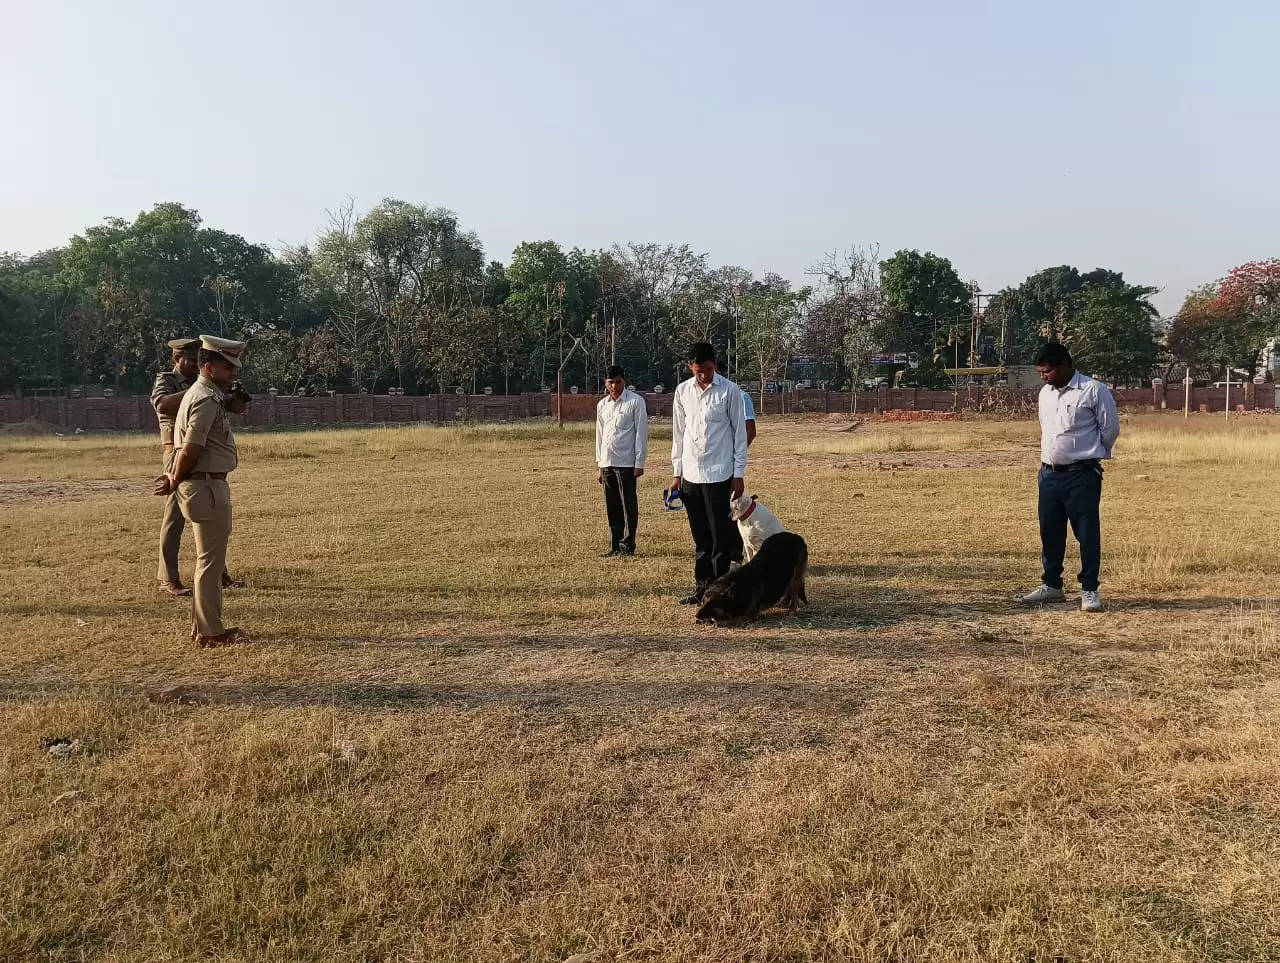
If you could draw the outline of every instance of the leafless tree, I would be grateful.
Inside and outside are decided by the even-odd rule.
[[[631,244],[615,245],[611,253],[613,259],[619,266],[632,292],[631,302],[633,331],[645,349],[647,366],[652,374],[658,374],[658,360],[663,348],[672,348],[673,328],[670,321],[673,311],[678,315],[684,311],[680,306],[689,296],[695,286],[707,273],[708,255],[694,252],[688,245]]]
[[[836,381],[849,381],[854,397],[851,402],[856,405],[856,392],[869,366],[870,357],[882,338],[886,317],[885,301],[881,281],[879,247],[873,244],[866,246],[853,245],[843,253],[830,252],[809,269],[808,273],[819,278],[817,294],[807,316],[801,342],[806,352],[836,359]]]

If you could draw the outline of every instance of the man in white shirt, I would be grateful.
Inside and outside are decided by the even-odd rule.
[[[1034,360],[1044,383],[1039,396],[1039,416],[1042,438],[1038,509],[1043,563],[1042,585],[1021,599],[1027,604],[1065,601],[1062,576],[1068,522],[1081,547],[1081,611],[1100,612],[1103,608],[1099,588],[1100,556],[1100,501],[1103,471],[1101,461],[1110,459],[1119,431],[1115,402],[1107,386],[1076,371],[1069,350],[1059,343],[1043,344]]]
[[[749,392],[743,390],[747,438],[747,442],[748,448],[752,443],[757,435],[756,416],[755,409],[753,400]]]
[[[673,395],[672,488],[680,491],[695,545],[695,588],[680,604],[700,604],[705,589],[712,581],[728,572],[732,559],[742,557],[741,535],[730,515],[730,501],[744,494],[747,457],[747,437],[744,395],[737,385],[718,374],[715,348],[707,342],[693,344],[687,359],[693,377],[679,384]]]
[[[604,489],[606,507],[611,534],[611,548],[603,557],[634,556],[638,514],[636,482],[644,473],[648,439],[647,411],[644,399],[627,388],[624,369],[615,365],[609,369],[605,385],[607,394],[598,402],[595,443],[599,480]]]

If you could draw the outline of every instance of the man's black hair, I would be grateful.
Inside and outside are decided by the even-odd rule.
[[[1073,364],[1072,356],[1065,346],[1057,342],[1049,342],[1040,346],[1035,355],[1033,363],[1037,365],[1047,365],[1055,367],[1068,366]]]
[[[713,345],[707,342],[696,342],[690,347],[687,360],[691,363],[699,364],[717,361],[716,351]]]
[[[608,370],[607,375],[607,379],[625,379],[626,375],[624,369],[618,365],[612,365]]]
[[[217,352],[206,349],[202,347],[199,350],[197,359],[199,367],[203,367],[205,364],[217,362],[229,363],[223,355]]]

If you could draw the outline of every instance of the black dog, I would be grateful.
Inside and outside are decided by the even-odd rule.
[[[793,614],[800,603],[809,604],[804,588],[808,557],[807,546],[802,536],[789,532],[781,532],[765,539],[756,555],[745,565],[719,578],[707,588],[696,617],[699,622],[725,623],[745,618],[756,619],[762,611],[778,605]]]

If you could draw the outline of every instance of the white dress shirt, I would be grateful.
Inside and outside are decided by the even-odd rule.
[[[690,378],[681,383],[674,392],[672,462],[674,476],[695,484],[711,484],[744,477],[747,461],[747,442],[743,393],[737,385],[717,373],[711,385],[704,389],[698,386],[696,378]]]
[[[1042,462],[1053,465],[1063,465],[1095,459],[1110,459],[1119,431],[1116,406],[1112,394],[1104,384],[1077,372],[1062,390],[1045,383],[1039,395],[1039,419],[1042,431]]]
[[[616,401],[608,394],[598,402],[595,443],[597,464],[599,468],[616,467],[643,468],[647,457],[648,432],[646,402],[637,394],[627,387]]]

